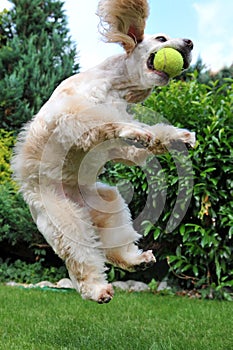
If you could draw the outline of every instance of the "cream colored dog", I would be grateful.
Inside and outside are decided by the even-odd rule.
[[[188,39],[171,39],[163,34],[144,36],[145,21],[148,15],[148,5],[146,0],[100,0],[98,8],[98,13],[103,29],[102,33],[109,42],[119,42],[124,48],[126,53],[108,59],[98,66],[87,71],[73,76],[62,82],[39,112],[20,134],[12,162],[12,166],[15,178],[18,182],[25,200],[28,204],[37,227],[54,250],[65,262],[74,286],[81,294],[83,298],[103,303],[109,302],[113,296],[113,288],[106,280],[105,269],[106,261],[126,269],[132,269],[139,264],[149,264],[155,261],[152,251],[143,252],[138,249],[137,242],[141,236],[134,230],[128,208],[116,188],[104,185],[97,181],[97,177],[106,161],[113,159],[130,164],[141,164],[151,153],[158,154],[166,151],[172,141],[180,140],[193,146],[195,142],[194,133],[168,125],[160,124],[149,126],[136,122],[126,110],[127,104],[141,101],[149,95],[154,86],[163,86],[170,80],[166,73],[156,71],[153,67],[153,58],[157,51],[163,47],[171,47],[176,49],[182,54],[184,61],[184,69],[188,67],[191,59],[190,54],[193,47],[192,41]]]

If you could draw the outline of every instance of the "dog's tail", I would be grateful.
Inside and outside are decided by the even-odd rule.
[[[100,25],[99,29],[101,33],[105,38],[107,42],[116,43],[120,43],[124,48],[129,55],[132,52],[136,45],[142,41],[144,36],[144,31],[147,18],[149,14],[149,8],[147,0],[100,0],[98,5],[97,14],[100,19]]]

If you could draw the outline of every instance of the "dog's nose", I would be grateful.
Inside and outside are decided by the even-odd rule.
[[[192,50],[194,45],[193,44],[192,40],[188,39],[184,39],[185,45],[188,47],[190,51]]]

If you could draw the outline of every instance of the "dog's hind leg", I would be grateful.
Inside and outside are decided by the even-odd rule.
[[[100,209],[92,209],[91,214],[93,222],[98,229],[100,238],[108,262],[127,270],[133,270],[138,266],[142,266],[144,267],[149,266],[155,262],[155,258],[151,250],[143,252],[137,247],[137,242],[141,237],[141,235],[135,231],[133,227],[130,213],[128,207],[116,188],[100,184],[99,183],[97,189],[99,194],[98,207]]]
[[[84,299],[88,299],[103,303],[109,302],[113,296],[113,291],[112,287],[106,280],[105,269],[106,271],[104,251],[100,247],[101,243],[97,236],[90,217],[88,210],[67,198],[60,196],[55,192],[46,187],[46,191],[40,190],[40,195],[42,200],[37,202],[37,207],[35,201],[31,209],[38,228],[55,251],[65,262],[71,279],[74,286],[80,293]]]

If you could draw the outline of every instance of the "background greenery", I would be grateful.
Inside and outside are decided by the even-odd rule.
[[[154,117],[162,116],[174,125],[195,131],[197,135],[197,146],[187,154],[172,152],[156,158],[160,163],[152,161],[143,168],[136,167],[132,169],[119,164],[113,167],[109,167],[104,179],[114,183],[123,183],[122,192],[127,191],[125,184],[132,184],[136,193],[130,205],[134,217],[143,210],[146,202],[146,195],[153,189],[153,199],[151,208],[147,208],[147,213],[152,219],[144,221],[144,231],[146,238],[142,243],[142,247],[153,247],[157,257],[162,260],[168,258],[170,268],[187,288],[193,286],[197,288],[207,286],[206,293],[211,290],[217,294],[220,290],[224,293],[224,287],[233,287],[233,262],[232,258],[233,248],[232,240],[233,230],[233,176],[233,153],[233,121],[232,117],[233,97],[233,80],[229,78],[224,79],[220,85],[218,80],[209,80],[208,85],[199,82],[197,71],[192,75],[187,77],[185,82],[181,80],[171,82],[168,86],[156,89],[143,105],[136,108],[137,115],[141,121],[153,123],[153,113],[149,113],[145,107],[157,112]],[[167,228],[169,221],[173,215],[179,223],[179,205],[181,213],[186,198],[190,193],[190,188],[186,186],[187,176],[181,177],[188,172],[193,179],[193,194],[188,210],[182,222],[172,232],[168,232]],[[184,192],[175,215],[172,213],[177,198],[178,186],[180,191]],[[163,204],[164,210],[160,213],[161,203],[164,197],[164,190],[166,199]],[[184,171],[190,164],[189,160],[192,164],[192,171]],[[178,175],[177,168],[177,162],[182,169]]]
[[[107,164],[107,174],[102,177],[103,181],[118,185],[122,193],[127,197],[129,187],[134,189],[134,195],[129,204],[137,228],[145,234],[140,244],[145,249],[153,249],[159,263],[165,263],[165,271],[162,277],[156,271],[156,267],[143,274],[135,274],[134,278],[149,281],[153,278],[160,279],[169,271],[168,277],[172,282],[184,288],[198,288],[208,297],[230,298],[233,285],[233,241],[233,195],[232,178],[233,166],[232,162],[233,138],[233,91],[232,66],[224,69],[214,76],[204,68],[200,59],[191,69],[165,87],[155,89],[151,96],[142,104],[134,107],[134,112],[139,120],[151,124],[165,119],[175,126],[184,127],[196,132],[198,142],[196,148],[187,152],[181,151],[178,146],[177,150],[158,157],[156,161],[151,160],[145,168]],[[30,270],[32,276],[45,277],[42,271],[52,266],[59,267],[64,265],[56,258],[34,225],[28,209],[11,178],[9,162],[12,147],[15,141],[15,136],[24,122],[28,121],[50,95],[54,88],[61,80],[78,71],[74,46],[70,38],[61,2],[54,0],[41,1],[37,0],[10,0],[16,5],[12,11],[0,13],[0,188],[0,251],[2,271],[1,280],[13,279],[28,282],[30,274],[25,271]],[[180,216],[185,200],[192,192],[191,202],[185,216],[179,224]],[[117,270],[111,269],[110,279],[122,277]],[[192,187],[187,186],[187,177],[181,175],[188,170]],[[144,209],[148,216],[138,220],[138,216]],[[182,200],[177,202],[177,194],[178,190],[183,192]],[[54,272],[46,270],[45,276],[54,278]],[[171,215],[176,204],[178,205],[175,215]],[[65,275],[64,270],[59,270],[58,276]],[[177,174],[177,161],[182,172]],[[152,189],[152,201],[147,200]],[[169,225],[175,228],[171,231],[167,229]],[[17,273],[17,266],[21,272]]]
[[[77,54],[75,46],[70,37],[62,1],[58,0],[9,0],[14,6],[12,10],[0,12],[0,128],[4,128],[8,130],[14,130],[20,127],[36,113],[51,94],[55,87],[64,79],[78,71],[78,65],[75,60]]]

